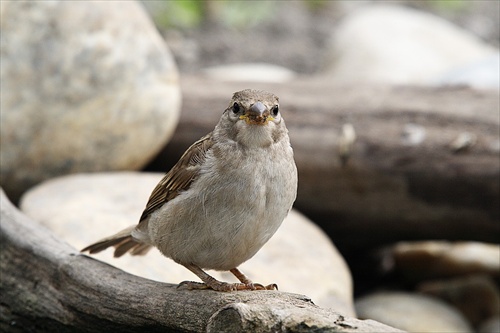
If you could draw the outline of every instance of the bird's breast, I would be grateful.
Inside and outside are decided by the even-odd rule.
[[[193,263],[201,267],[211,269],[226,270],[236,267],[254,255],[269,239],[276,231],[292,206],[296,193],[296,171],[292,156],[285,154],[274,154],[267,149],[248,151],[239,151],[221,158],[209,153],[200,174],[189,190],[181,194],[162,208],[163,214],[161,218],[163,225],[163,246],[159,248],[164,254],[181,263]]]

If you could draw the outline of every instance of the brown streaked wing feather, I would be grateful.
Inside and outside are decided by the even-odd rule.
[[[159,208],[165,203],[174,198],[182,191],[188,189],[190,185],[197,176],[200,170],[200,166],[204,162],[207,152],[213,144],[211,132],[191,145],[167,174],[163,178],[154,189],[149,199],[145,209],[141,216],[139,224],[143,221],[153,212]]]

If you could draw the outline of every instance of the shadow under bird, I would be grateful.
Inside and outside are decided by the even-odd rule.
[[[115,247],[114,257],[119,257],[128,252],[133,255],[144,255],[154,245],[162,254],[187,268],[199,277],[203,282],[185,281],[178,285],[192,289],[211,289],[219,291],[277,289],[276,284],[265,285],[254,283],[238,270],[238,266],[255,255],[277,230],[293,205],[297,190],[297,172],[286,126],[279,109],[279,97],[264,91],[248,89],[235,93],[214,130],[191,145],[153,190],[139,223],[84,248],[81,252],[97,253],[111,246]],[[229,271],[242,283],[228,283],[219,281],[206,273],[206,269]]]

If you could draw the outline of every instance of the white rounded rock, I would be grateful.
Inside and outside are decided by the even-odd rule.
[[[499,51],[486,44],[470,33],[439,17],[413,9],[397,6],[376,4],[363,7],[346,16],[344,20],[335,29],[330,50],[330,58],[328,62],[327,75],[333,80],[341,82],[380,82],[396,84],[434,84],[438,78],[454,69],[495,54]]]
[[[376,292],[356,300],[356,310],[360,319],[370,319],[410,332],[473,332],[471,326],[459,312],[454,308],[435,298],[414,293],[398,292]]]
[[[24,190],[41,181],[56,176],[79,172],[140,169],[166,144],[175,129],[180,109],[180,90],[177,70],[170,52],[141,5],[132,1],[34,1],[30,2],[2,2],[1,8],[1,77],[2,95],[0,108],[1,114],[1,183],[10,198],[16,200]]]
[[[211,79],[222,81],[241,82],[285,82],[290,81],[297,75],[291,70],[280,66],[263,63],[240,63],[228,65],[217,66],[206,68],[202,72]]]

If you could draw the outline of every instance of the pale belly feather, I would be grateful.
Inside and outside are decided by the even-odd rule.
[[[261,163],[242,163],[253,167],[253,172],[238,168],[226,170],[224,178],[220,178],[217,173],[208,171],[201,174],[188,191],[184,192],[166,204],[151,216],[149,227],[154,235],[162,236],[152,240],[163,254],[181,264],[194,264],[202,268],[220,270],[228,270],[236,267],[250,258],[265,244],[278,228],[290,209],[295,199],[296,183],[288,181],[287,177],[296,177],[295,165],[286,160],[269,158]],[[230,161],[217,161],[226,167],[232,168]],[[288,166],[284,168],[276,168],[275,163],[284,163]],[[279,174],[273,170],[282,170]],[[216,170],[212,167],[206,170]]]

